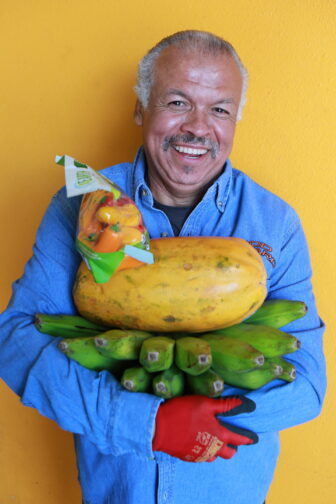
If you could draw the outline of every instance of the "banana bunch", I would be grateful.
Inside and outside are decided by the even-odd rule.
[[[41,332],[62,338],[57,347],[70,358],[87,368],[98,371],[105,369],[110,371],[120,382],[125,389],[135,392],[149,392],[166,399],[189,393],[200,394],[212,397],[220,396],[224,389],[224,383],[244,389],[257,389],[275,379],[291,382],[296,378],[296,367],[283,356],[300,349],[300,341],[294,336],[279,329],[285,325],[304,316],[307,310],[306,305],[301,301],[278,300],[267,300],[247,321],[222,329],[198,335],[185,333],[152,333],[138,330],[109,328],[95,324],[79,316],[37,314],[35,318],[35,326]]]

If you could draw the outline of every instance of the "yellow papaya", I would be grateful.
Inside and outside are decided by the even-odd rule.
[[[197,333],[222,328],[239,323],[258,309],[266,298],[266,272],[261,258],[256,250],[245,240],[233,237],[176,237],[151,240],[151,250],[154,255],[154,264],[144,264],[139,267],[116,272],[107,283],[96,284],[91,273],[83,262],[79,267],[73,290],[74,301],[80,314],[87,319],[108,326],[156,332],[169,332],[184,331]]]

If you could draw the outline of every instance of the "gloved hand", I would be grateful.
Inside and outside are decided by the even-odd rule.
[[[227,459],[231,458],[236,452],[237,446],[242,445],[254,444],[258,442],[258,436],[251,431],[240,428],[218,419],[218,415],[227,417],[255,410],[255,402],[243,396],[233,396],[215,399],[199,395],[191,395],[174,398],[166,401],[159,406],[156,418],[156,428],[153,440],[153,450],[164,452],[185,461],[193,462],[214,461],[218,456]]]

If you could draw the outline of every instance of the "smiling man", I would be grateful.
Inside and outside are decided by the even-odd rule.
[[[153,86],[150,94],[148,106],[144,107],[138,100],[135,113],[136,124],[142,126],[149,181],[154,197],[162,203],[176,206],[195,204],[205,191],[220,174],[231,151],[234,137],[236,121],[242,94],[242,76],[240,70],[230,54],[226,52],[211,53],[194,48],[186,49],[169,45],[157,58],[153,72]]]
[[[299,335],[302,347],[289,357],[297,369],[297,379],[290,384],[277,379],[254,391],[234,388],[226,384],[221,399],[211,399],[201,396],[186,396],[164,401],[154,395],[127,392],[108,371],[95,372],[84,368],[61,353],[57,347],[58,340],[36,331],[33,322],[35,313],[76,313],[71,293],[80,258],[74,246],[80,197],[67,199],[64,188],[55,195],[38,231],[34,253],[21,279],[15,283],[11,302],[1,317],[0,373],[5,382],[22,398],[22,402],[57,422],[61,427],[74,433],[78,469],[84,504],[262,504],[272,480],[279,452],[279,431],[312,419],[320,413],[325,391],[325,366],[322,346],[323,324],[317,313],[311,283],[310,261],[304,234],[297,213],[282,200],[257,184],[241,171],[233,168],[229,160],[237,121],[242,116],[246,87],[246,71],[233,47],[221,38],[205,32],[184,31],[163,39],[144,57],[139,66],[135,120],[143,132],[143,142],[133,163],[122,163],[105,169],[101,172],[121,187],[136,203],[143,217],[151,238],[170,236],[236,236],[249,241],[262,256],[267,275],[268,299],[282,298],[304,301],[309,308],[306,316],[286,326],[285,331]]]

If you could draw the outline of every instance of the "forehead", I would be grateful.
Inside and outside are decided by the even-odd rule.
[[[161,52],[154,66],[154,79],[152,89],[153,94],[165,92],[168,88],[181,89],[191,89],[200,86],[209,90],[227,90],[231,92],[236,93],[240,96],[242,85],[242,79],[240,71],[236,63],[229,54],[223,53],[217,55],[207,54],[203,54],[194,50],[185,50],[171,46]]]

